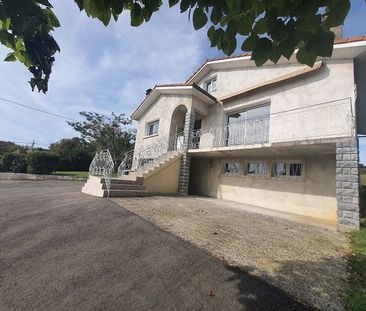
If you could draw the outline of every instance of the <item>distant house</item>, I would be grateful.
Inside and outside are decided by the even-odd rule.
[[[294,54],[290,60],[282,59],[276,65],[270,62],[258,68],[247,54],[231,57],[208,60],[183,84],[156,85],[132,114],[132,118],[138,122],[137,138],[134,152],[126,156],[120,168],[123,174],[144,177],[144,185],[150,193],[174,193],[210,196],[317,218],[334,223],[340,231],[359,228],[359,154],[357,134],[366,134],[366,37],[336,39],[332,58],[319,58],[312,68],[299,64]]]

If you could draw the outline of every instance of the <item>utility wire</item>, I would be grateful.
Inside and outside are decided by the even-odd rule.
[[[23,104],[10,100],[3,98],[0,97],[0,100],[11,104],[20,106],[26,108],[36,111],[41,112],[46,114],[51,115],[55,117],[61,118],[66,120],[73,121],[77,122],[77,120],[64,116],[47,111],[40,109],[36,108]]]

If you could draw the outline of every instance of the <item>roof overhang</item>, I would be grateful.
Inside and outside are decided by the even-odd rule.
[[[216,98],[193,83],[194,84],[180,85],[164,85],[160,86],[158,85],[154,87],[152,91],[148,94],[142,102],[132,114],[131,117],[132,119],[137,121],[150,106],[162,95],[181,95],[192,96],[198,98],[202,102],[208,105],[211,105],[217,102]]]
[[[256,67],[255,62],[251,60],[251,53],[247,53],[237,56],[227,57],[219,59],[207,60],[187,81],[187,83],[197,83],[211,71],[226,70],[243,67]],[[353,59],[360,55],[366,51],[366,36],[349,39],[341,39],[335,42],[332,56],[328,58],[319,57],[319,60],[326,59]],[[297,49],[289,60],[283,57],[281,57],[277,64],[298,64],[296,57]],[[262,66],[272,66],[275,64],[269,61]]]

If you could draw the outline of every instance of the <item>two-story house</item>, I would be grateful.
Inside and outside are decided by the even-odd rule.
[[[366,134],[366,36],[348,39],[336,39],[332,58],[319,58],[312,68],[298,63],[294,54],[290,60],[282,59],[276,64],[269,62],[258,68],[247,54],[231,57],[207,60],[184,84],[158,85],[147,91],[146,97],[133,113],[131,118],[138,122],[135,150],[126,155],[120,167],[120,173],[143,177],[143,183],[149,193],[172,194],[187,194],[207,196],[235,201],[270,209],[314,217],[331,222],[340,230],[359,228],[359,154],[357,134]]]

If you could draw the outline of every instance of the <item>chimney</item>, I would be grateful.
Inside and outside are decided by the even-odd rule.
[[[340,26],[332,27],[330,30],[335,34],[335,38],[338,39],[343,38],[343,25],[338,25]]]
[[[151,93],[152,89],[150,87],[148,90],[147,88],[145,95],[147,96]]]

